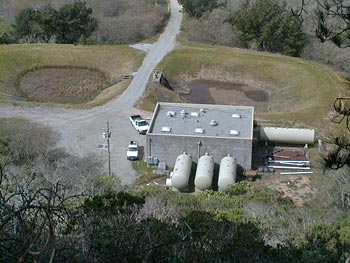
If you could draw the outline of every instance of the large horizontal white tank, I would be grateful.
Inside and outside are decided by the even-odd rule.
[[[236,182],[237,170],[237,165],[236,158],[229,155],[223,158],[220,163],[220,167],[218,181],[218,186],[220,191],[224,191],[227,187],[235,183]]]
[[[290,144],[314,144],[315,140],[315,130],[313,129],[308,129],[288,128],[266,127],[260,127],[260,134],[259,136],[261,141]]]
[[[199,158],[195,177],[195,186],[196,190],[203,190],[211,188],[212,184],[213,175],[214,169],[214,161],[213,156],[211,156],[206,153],[207,154]]]
[[[172,178],[171,177],[172,182],[172,186],[179,190],[185,190],[188,186],[192,163],[192,159],[190,155],[183,153],[177,157],[174,167]]]

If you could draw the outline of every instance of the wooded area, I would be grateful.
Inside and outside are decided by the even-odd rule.
[[[335,191],[320,192],[317,197],[321,200],[312,206],[296,206],[293,202],[276,191],[265,188],[255,188],[244,182],[237,183],[224,192],[205,191],[197,195],[183,194],[165,190],[156,186],[136,186],[125,188],[112,176],[101,174],[101,165],[93,155],[80,159],[70,155],[56,147],[57,137],[50,129],[19,120],[1,120],[0,125],[0,211],[1,217],[0,240],[0,262],[158,262],[162,261],[179,262],[189,261],[202,262],[316,262],[344,262],[350,257],[350,231],[349,204],[344,207],[328,198],[329,194],[335,198],[340,194]]]
[[[310,1],[294,0],[290,1],[274,0],[263,1],[241,0],[230,0],[226,1],[216,0],[199,1],[191,0],[180,0],[188,17],[183,23],[183,34],[188,40],[217,45],[221,45],[280,53],[287,55],[298,56],[331,65],[341,70],[350,70],[350,54],[343,48],[337,46],[345,47],[349,37],[348,30],[342,30],[350,25],[339,16],[336,16],[336,12],[343,13],[342,17],[346,19],[348,5],[347,1]],[[335,3],[342,3],[344,8],[340,9]],[[318,39],[326,42],[322,44]],[[328,42],[325,40],[333,40]]]
[[[101,5],[98,1],[90,0],[82,2],[70,1],[63,1],[58,3],[39,0],[21,3],[5,0],[0,7],[3,28],[1,34],[0,43],[58,43],[103,44],[128,44],[152,37],[161,31],[169,15],[167,8],[167,1],[162,0],[152,1],[147,0],[137,1],[128,1],[124,0],[112,1],[105,1]]]

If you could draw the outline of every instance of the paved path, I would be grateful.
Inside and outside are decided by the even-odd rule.
[[[12,104],[0,104],[0,117],[11,118],[16,117],[28,119],[34,122],[47,125],[51,127],[60,134],[60,139],[59,146],[67,149],[67,151],[75,155],[82,156],[92,153],[98,153],[106,162],[105,168],[107,168],[107,149],[97,147],[105,143],[102,137],[102,128],[106,127],[106,122],[109,120],[112,134],[110,142],[111,144],[111,161],[112,171],[121,178],[122,182],[126,184],[130,184],[134,182],[137,177],[137,175],[131,167],[130,162],[126,160],[126,149],[129,140],[135,139],[139,141],[141,145],[145,143],[145,136],[138,135],[129,122],[128,116],[135,113],[141,113],[134,106],[142,96],[148,82],[150,75],[159,63],[167,54],[173,50],[176,44],[176,37],[179,32],[182,18],[181,7],[176,0],[170,0],[171,8],[171,15],[170,20],[164,32],[160,37],[158,41],[151,46],[142,64],[127,90],[120,96],[107,104],[90,109],[84,110],[76,110],[60,108],[52,108],[44,106],[16,106]],[[148,116],[152,115],[148,112]]]

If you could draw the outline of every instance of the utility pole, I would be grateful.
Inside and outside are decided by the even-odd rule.
[[[103,134],[103,138],[106,140],[107,140],[108,156],[108,166],[109,176],[111,176],[111,170],[110,153],[110,144],[109,140],[111,136],[111,132],[110,130],[109,123],[107,120],[107,127],[106,129],[102,129],[104,130]]]

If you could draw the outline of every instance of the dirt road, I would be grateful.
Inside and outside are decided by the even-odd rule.
[[[93,153],[97,154],[106,161],[105,167],[107,171],[107,149],[100,146],[106,144],[102,137],[102,128],[106,128],[106,122],[109,120],[112,134],[110,142],[111,146],[111,164],[112,172],[119,176],[121,180],[124,184],[132,184],[138,176],[131,166],[130,161],[126,161],[126,150],[129,140],[135,139],[139,141],[142,146],[145,142],[145,136],[139,136],[130,123],[127,116],[141,112],[134,107],[143,94],[150,76],[153,71],[166,54],[173,50],[176,44],[176,37],[179,32],[182,18],[181,7],[176,0],[170,0],[171,8],[171,15],[170,20],[164,32],[160,37],[158,41],[151,46],[137,74],[126,91],[122,95],[105,105],[85,110],[76,110],[60,108],[54,108],[43,106],[20,106],[12,104],[0,104],[0,117],[9,118],[23,118],[28,119],[34,122],[46,125],[54,129],[60,136],[60,141],[58,146],[66,148],[67,151],[75,155],[82,156]],[[149,117],[152,113],[140,113]]]

